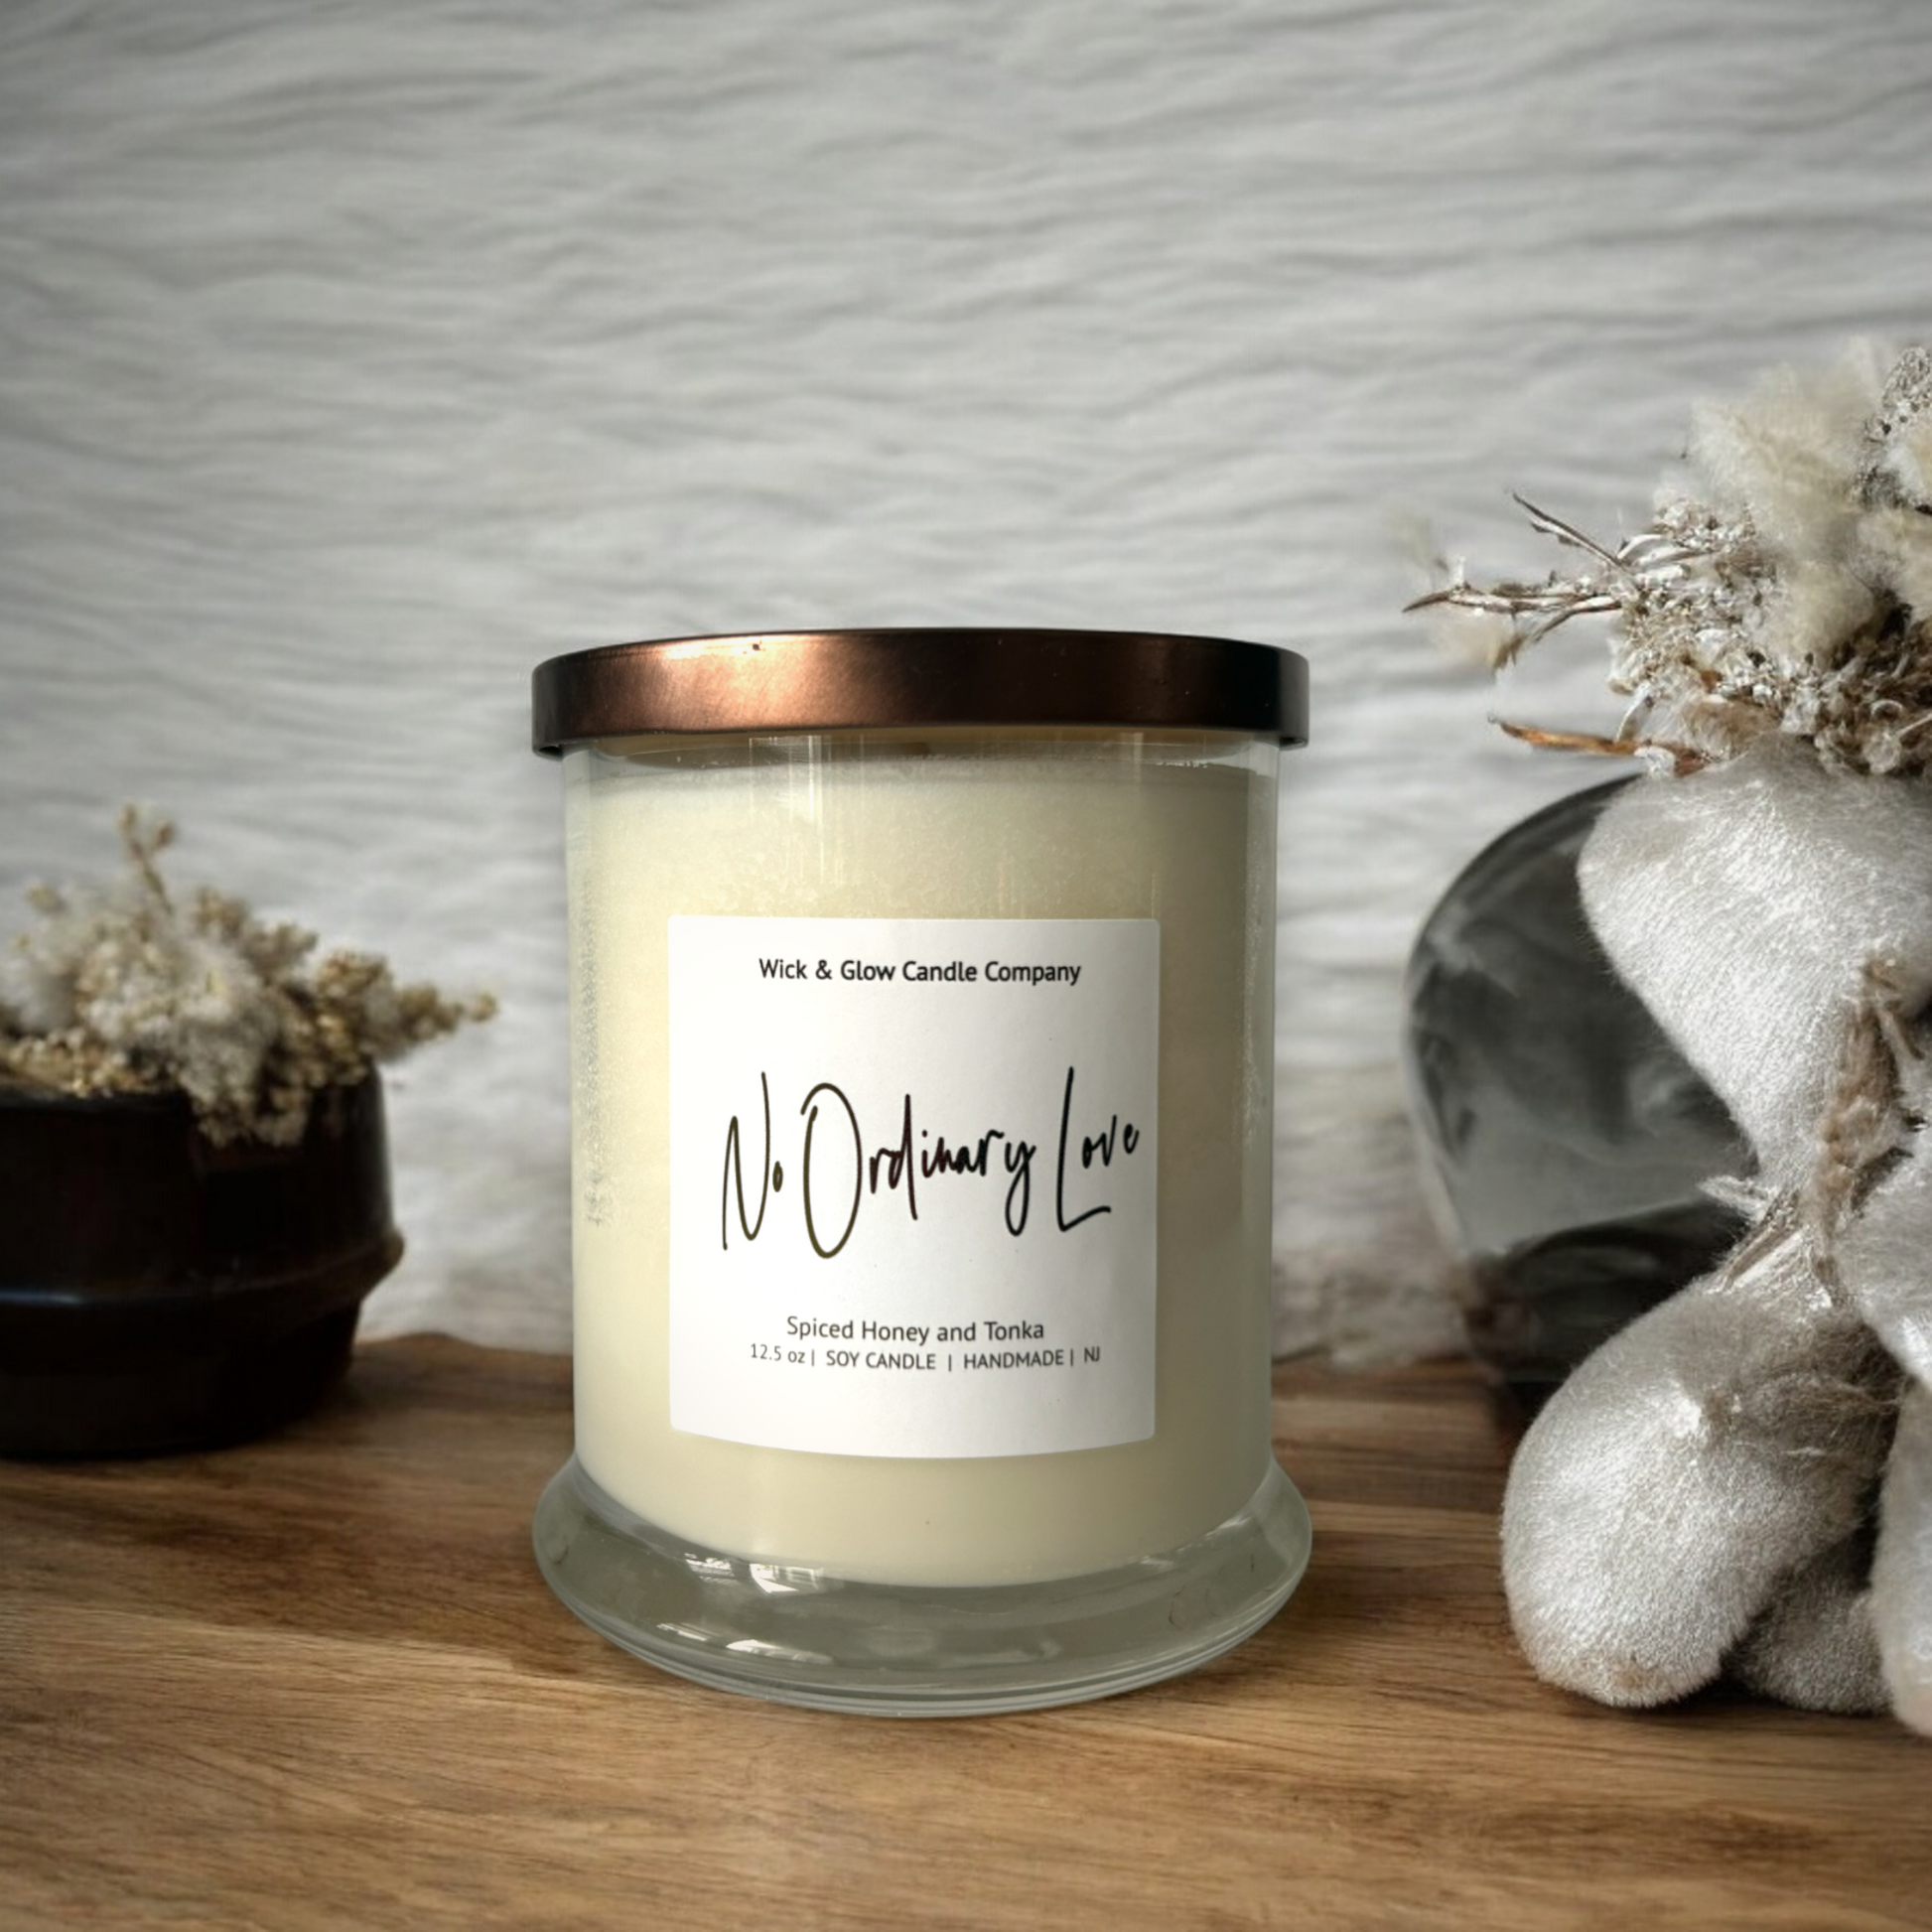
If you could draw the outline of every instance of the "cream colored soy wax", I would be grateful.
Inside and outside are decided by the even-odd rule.
[[[1242,1509],[1269,1470],[1268,1358],[1276,743],[1237,733],[1060,728],[615,737],[566,751],[571,924],[577,1447],[583,1469],[618,1504],[672,1535],[732,1556],[873,1582],[930,1586],[1006,1584],[1084,1576],[1186,1544]],[[671,1425],[671,919],[704,918],[986,921],[1153,921],[1158,927],[1158,1154],[1151,1436],[1102,1448],[1008,1455],[834,1454],[722,1440]]]

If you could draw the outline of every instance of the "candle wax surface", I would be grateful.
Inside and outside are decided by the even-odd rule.
[[[934,1586],[1011,1584],[1089,1574],[1176,1547],[1216,1526],[1246,1503],[1268,1468],[1276,769],[1274,743],[1225,734],[963,731],[917,735],[858,732],[752,739],[641,739],[568,752],[565,758],[571,923],[576,1423],[578,1455],[590,1476],[621,1505],[676,1536],[756,1562],[816,1568],[857,1581]],[[1155,1430],[1147,1440],[1049,1453],[943,1457],[832,1454],[754,1446],[675,1430],[669,1421],[669,919],[702,916],[935,919],[1155,919],[1160,925]]]

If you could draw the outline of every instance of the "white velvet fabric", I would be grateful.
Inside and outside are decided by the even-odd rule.
[[[1881,956],[1890,964],[1905,1012],[1916,1013],[1932,998],[1932,789],[1914,781],[1843,777],[1827,771],[1804,745],[1773,736],[1750,754],[1685,781],[1656,780],[1620,796],[1579,861],[1585,908],[1614,964],[1725,1104],[1757,1155],[1759,1179],[1773,1188],[1796,1185],[1811,1172],[1844,1037],[1868,962]]]
[[[1878,1629],[1886,1690],[1897,1715],[1916,1729],[1932,1735],[1932,1392],[1921,1385],[1909,1390],[1900,1415],[1885,1486],[1879,1542],[1872,1573],[1873,1619]]]
[[[1503,1522],[1504,1571],[1513,1621],[1528,1657],[1546,1678],[1611,1703],[1645,1705],[1680,1697],[1731,1666],[1742,1679],[1790,1701],[1838,1711],[1891,1706],[1917,1727],[1932,1729],[1932,1435],[1925,1378],[1932,1325],[1932,1136],[1924,1125],[1932,1076],[1925,1009],[1932,987],[1932,793],[1918,780],[1828,775],[1804,745],[1775,739],[1695,777],[1652,779],[1617,795],[1590,836],[1579,867],[1587,913],[1609,959],[1732,1110],[1758,1157],[1753,1177],[1767,1199],[1803,1204],[1844,1110],[1847,1055],[1872,960],[1884,960],[1900,1006],[1904,1144],[1835,1208],[1789,1219],[1774,1205],[1731,1260],[1602,1344],[1549,1400],[1511,1465]]]
[[[556,777],[524,751],[526,672],[547,652],[637,635],[789,623],[990,621],[1187,627],[1299,644],[1316,668],[1316,746],[1292,765],[1283,874],[1278,1254],[1283,1338],[1413,1352],[1448,1332],[1395,1077],[1396,977],[1420,914],[1483,839],[1598,768],[1533,757],[1491,735],[1475,677],[1441,663],[1395,609],[1420,586],[1394,526],[1424,513],[1501,566],[1546,567],[1504,492],[1515,485],[1591,528],[1634,527],[1695,399],[1773,359],[1823,359],[1847,334],[1919,331],[1932,203],[1923,193],[1929,11],[1889,3],[1563,6],[1158,0],[705,0],[705,4],[11,0],[0,28],[0,904],[34,876],[105,868],[122,798],[165,804],[187,827],[180,863],[419,972],[501,994],[500,1022],[423,1055],[391,1083],[405,1263],[369,1322],[561,1347],[568,1334],[562,890]],[[1547,722],[1605,723],[1596,650],[1581,637],[1498,705]]]

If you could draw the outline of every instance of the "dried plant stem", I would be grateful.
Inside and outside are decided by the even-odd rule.
[[[1932,768],[1932,353],[1913,347],[1883,367],[1860,350],[1838,369],[1807,379],[1783,373],[1737,409],[1704,412],[1691,439],[1697,489],[1668,488],[1658,496],[1650,526],[1613,548],[1519,495],[1533,529],[1583,558],[1583,569],[1534,581],[1471,585],[1459,573],[1407,608],[1466,622],[1498,671],[1558,628],[1584,617],[1608,621],[1612,689],[1631,700],[1623,727],[1611,738],[1505,727],[1532,744],[1646,758],[1681,775],[1734,755],[1768,732],[1806,740],[1830,768],[1920,777]]]
[[[181,1091],[192,1101],[205,1133],[217,1144],[245,1138],[286,1146],[301,1138],[315,1094],[365,1078],[371,1067],[496,1010],[489,995],[455,1000],[429,985],[399,985],[381,958],[347,950],[315,957],[316,935],[292,924],[261,922],[241,899],[203,887],[184,910],[162,876],[158,858],[174,841],[173,825],[129,808],[119,818],[126,867],[121,879],[98,891],[40,888],[29,896],[41,921],[20,936],[0,989],[0,1079],[72,1095]]]

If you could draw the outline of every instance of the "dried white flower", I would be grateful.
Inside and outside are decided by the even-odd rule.
[[[29,897],[41,916],[0,963],[0,1079],[75,1093],[180,1091],[189,1097],[206,1134],[217,1144],[244,1137],[287,1146],[301,1139],[315,1092],[363,1079],[371,1065],[495,1011],[490,997],[454,1002],[428,985],[398,986],[380,958],[351,952],[332,952],[312,964],[316,935],[289,924],[264,924],[239,900],[204,888],[184,911],[161,876],[157,860],[175,834],[166,820],[145,819],[130,806],[120,819],[129,866],[119,879],[98,888],[38,889]]]
[[[1818,373],[1774,372],[1738,407],[1701,407],[1690,440],[1691,486],[1668,486],[1657,495],[1650,527],[1612,551],[1527,503],[1534,526],[1587,559],[1578,574],[1479,588],[1456,574],[1413,608],[1467,613],[1504,629],[1489,658],[1500,666],[1559,626],[1585,615],[1609,619],[1612,689],[1631,700],[1616,736],[1597,740],[1521,730],[1531,741],[1667,759],[1678,771],[1728,758],[1767,730],[1804,738],[1835,768],[1918,775],[1932,764],[1932,351],[1916,347],[1890,357],[1861,344],[1834,368]]]

